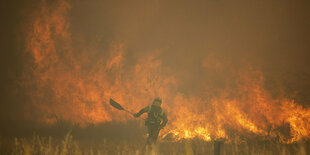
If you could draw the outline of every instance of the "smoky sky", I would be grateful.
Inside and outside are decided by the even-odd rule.
[[[285,94],[297,100],[300,105],[309,106],[310,70],[310,51],[310,20],[309,1],[278,1],[274,0],[252,1],[226,1],[222,0],[194,1],[172,1],[160,0],[144,1],[140,0],[130,1],[102,1],[96,0],[92,1],[72,0],[69,13],[70,29],[73,39],[89,43],[96,42],[96,48],[107,49],[113,42],[120,42],[125,45],[127,52],[125,56],[128,65],[134,62],[139,58],[144,57],[150,52],[161,51],[158,57],[162,60],[163,66],[183,78],[179,88],[181,92],[188,93],[194,91],[200,91],[199,86],[201,67],[205,57],[212,55],[231,61],[231,65],[237,67],[245,62],[257,68],[261,69],[266,79],[265,84],[267,88],[273,87],[275,83],[281,83],[285,90]],[[22,52],[25,50],[24,40],[32,13],[40,6],[39,1],[7,1],[1,3],[1,68],[0,82],[1,86],[1,121],[8,125],[13,123],[23,123],[22,114],[24,110],[24,102],[29,99],[18,85],[18,80],[22,73],[26,55]],[[52,8],[54,1],[47,1]]]
[[[308,8],[308,4],[300,1],[296,2],[284,1],[258,1],[260,2],[236,1],[231,2],[225,1],[136,1],[132,2],[122,1],[113,2],[99,1],[85,2],[79,1],[75,1],[71,12],[72,30],[78,32],[89,40],[92,40],[97,37],[101,41],[103,46],[112,41],[120,41],[124,43],[128,49],[129,55],[133,58],[142,56],[146,53],[157,49],[166,51],[162,55],[163,63],[174,70],[178,73],[185,77],[184,87],[194,87],[195,81],[199,81],[200,64],[203,58],[211,53],[215,53],[221,57],[228,57],[235,65],[242,61],[247,61],[260,68],[265,72],[266,76],[271,76],[275,79],[285,80],[285,84],[291,84],[291,87],[297,87],[310,84],[306,79],[309,78],[308,68],[309,46],[309,28],[310,22],[307,18],[309,13]],[[302,81],[306,83],[297,83]]]

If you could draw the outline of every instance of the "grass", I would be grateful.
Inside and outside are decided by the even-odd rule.
[[[146,154],[145,151],[146,129],[144,125],[138,122],[128,122],[127,124],[117,123],[107,123],[94,126],[90,125],[83,128],[71,124],[66,122],[60,122],[54,126],[30,128],[16,126],[15,128],[10,128],[7,131],[3,130],[0,135],[0,155],[12,154],[15,155],[83,155],[142,155]],[[216,152],[222,155],[305,155],[310,153],[310,140],[305,140],[290,144],[284,144],[280,143],[276,140],[264,140],[256,138],[252,138],[251,140],[244,140],[240,143],[226,143],[223,141],[213,141],[207,142],[200,139],[185,139],[178,141],[171,141],[171,139],[162,139],[158,141],[157,145],[153,151],[148,153],[154,155],[212,155]],[[31,134],[33,130],[40,134]],[[16,131],[12,129],[24,129]]]
[[[144,141],[140,139],[136,141],[120,140],[110,140],[105,138],[100,141],[75,140],[71,133],[69,133],[60,139],[49,137],[41,137],[35,134],[31,137],[26,138],[22,138],[6,139],[8,140],[1,139],[0,145],[1,149],[1,154],[28,155],[32,155],[36,154],[41,155],[72,155],[70,154],[79,155],[135,155],[146,154],[144,151]],[[199,139],[190,139],[192,140],[170,141],[159,141],[159,142],[153,151],[147,154],[162,155],[162,154],[173,155],[214,154],[214,151],[219,151],[220,154],[227,155],[237,155],[241,154],[248,155],[289,155],[293,154],[300,155],[306,155],[309,151],[309,141],[305,141],[292,144],[285,144],[269,141],[262,141],[242,143],[236,143],[212,142],[206,142]],[[215,150],[215,148],[219,148],[219,150]]]

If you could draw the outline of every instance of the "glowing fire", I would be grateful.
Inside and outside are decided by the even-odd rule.
[[[28,34],[26,40],[26,50],[31,56],[27,60],[22,84],[27,90],[35,108],[45,116],[39,120],[48,123],[55,123],[59,118],[83,125],[87,123],[96,123],[112,121],[125,121],[133,118],[123,113],[113,109],[106,103],[111,96],[131,111],[135,111],[151,102],[155,96],[161,96],[164,101],[163,107],[167,110],[169,123],[162,133],[163,138],[172,132],[176,139],[198,137],[207,141],[220,138],[231,139],[240,139],[239,135],[258,136],[270,138],[279,138],[284,142],[293,142],[305,138],[310,138],[310,109],[300,106],[291,99],[283,97],[272,97],[269,91],[263,88],[264,80],[263,73],[257,69],[247,66],[237,69],[230,68],[229,63],[225,63],[213,57],[207,58],[203,64],[205,70],[201,70],[203,78],[208,79],[208,72],[212,72],[223,79],[227,86],[219,88],[212,87],[205,81],[201,81],[202,92],[198,93],[186,94],[178,91],[178,84],[183,81],[163,66],[161,61],[157,56],[161,53],[156,51],[138,60],[134,64],[126,65],[125,60],[126,46],[118,43],[111,45],[110,50],[104,52],[110,55],[103,55],[100,49],[92,48],[87,44],[80,47],[73,46],[76,42],[70,33],[70,26],[67,15],[70,9],[70,3],[59,0],[52,9],[43,1],[39,10],[35,13],[35,17],[31,20],[32,30]],[[289,125],[290,135],[284,135],[280,130],[284,123]]]

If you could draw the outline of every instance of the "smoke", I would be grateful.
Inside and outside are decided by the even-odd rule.
[[[135,111],[151,103],[155,96],[163,97],[163,107],[167,110],[169,121],[167,128],[162,133],[162,137],[172,133],[177,138],[187,138],[198,137],[208,140],[216,138],[239,139],[243,136],[249,138],[255,136],[274,138],[279,137],[282,142],[291,142],[309,137],[309,99],[305,94],[309,90],[307,52],[309,39],[303,35],[308,34],[307,23],[291,15],[291,11],[296,11],[295,15],[302,18],[307,9],[302,3],[291,5],[287,2],[279,4],[275,2],[216,2],[210,1],[197,3],[165,1],[106,2],[102,1],[41,1],[26,9],[25,23],[20,25],[22,40],[22,68],[21,75],[14,79],[20,88],[17,92],[22,93],[26,100],[18,99],[22,106],[22,116],[26,119],[52,125],[61,119],[84,126],[89,123],[115,122],[123,122],[134,118],[112,108],[108,103],[108,99],[112,97],[131,111]],[[288,135],[282,132],[282,128],[286,129],[290,130]]]

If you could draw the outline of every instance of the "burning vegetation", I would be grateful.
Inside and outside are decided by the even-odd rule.
[[[52,126],[60,121],[66,121],[83,128],[90,124],[95,125],[114,122],[125,124],[136,119],[132,116],[112,108],[108,102],[111,97],[119,102],[127,109],[133,112],[150,104],[154,98],[158,96],[162,98],[162,107],[167,110],[168,122],[167,126],[160,132],[160,136],[164,143],[175,142],[185,147],[185,151],[193,155],[193,144],[195,139],[200,143],[194,146],[207,145],[214,141],[225,141],[226,148],[232,148],[244,142],[253,140],[275,142],[276,147],[310,140],[310,111],[309,107],[295,101],[294,96],[287,95],[282,86],[275,85],[271,88],[266,85],[266,76],[261,67],[254,65],[245,58],[237,63],[231,58],[222,56],[215,52],[211,52],[198,59],[199,69],[192,68],[198,72],[192,73],[182,72],[182,65],[176,69],[168,65],[167,60],[163,58],[169,49],[156,49],[133,55],[131,49],[122,40],[106,43],[104,48],[96,39],[87,41],[82,34],[78,34],[72,27],[71,3],[65,0],[49,1],[42,0],[27,18],[27,23],[24,28],[25,36],[23,54],[23,75],[18,79],[18,83],[31,101],[24,104],[25,111],[24,115],[26,119]],[[51,140],[34,137],[33,142],[17,139],[15,153],[29,151],[34,146],[52,152]],[[68,139],[73,140],[68,134],[61,146],[57,146],[57,154],[63,151],[68,151],[66,147],[70,145],[73,151],[81,152],[77,143],[67,144]],[[198,77],[189,91],[186,90],[188,86],[184,82],[188,76]],[[135,145],[129,154],[135,154],[139,147]],[[38,143],[44,147],[33,145],[29,143]],[[124,144],[123,148],[130,147]]]
[[[236,68],[228,61],[219,59],[215,56],[206,57],[201,63],[202,69],[197,76],[201,76],[199,83],[201,89],[199,93],[183,93],[178,90],[178,86],[183,80],[165,67],[159,57],[163,51],[155,51],[142,57],[130,64],[126,61],[126,45],[114,42],[107,51],[99,50],[83,43],[79,44],[72,37],[68,15],[70,4],[65,1],[57,1],[53,7],[48,7],[47,2],[42,1],[39,9],[34,12],[34,16],[31,20],[31,29],[28,33],[26,41],[26,51],[29,56],[25,65],[25,71],[22,80],[22,84],[31,98],[34,106],[43,115],[37,120],[50,124],[56,123],[57,119],[62,119],[83,125],[87,123],[97,123],[113,121],[124,121],[134,119],[127,115],[114,110],[107,104],[110,97],[115,98],[131,111],[145,106],[151,102],[154,96],[161,96],[164,101],[163,105],[168,111],[169,122],[167,126],[162,132],[162,136],[175,139],[192,138],[198,137],[207,141],[218,139],[225,139],[229,141],[240,141],[250,138],[259,138],[263,140],[276,139],[284,143],[290,143],[310,138],[310,108],[299,105],[291,98],[278,95],[273,97],[270,91],[264,88],[264,75],[260,70],[246,63]],[[210,81],[210,77],[216,77],[218,81]],[[220,82],[221,86],[217,86],[211,82]]]

